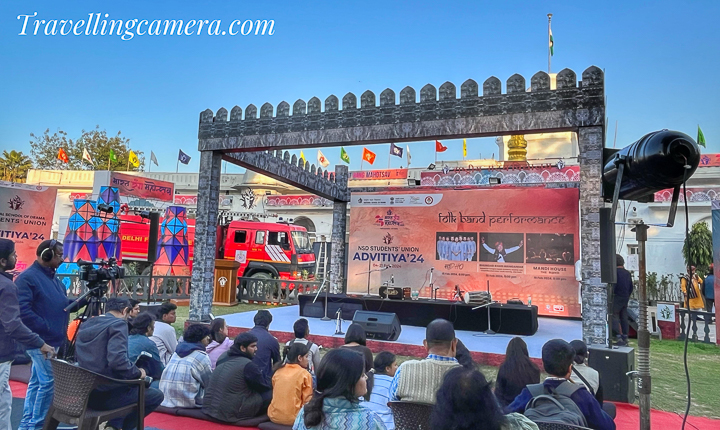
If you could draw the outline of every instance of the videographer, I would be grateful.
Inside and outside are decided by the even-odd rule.
[[[64,309],[74,302],[67,297],[66,288],[56,276],[56,270],[63,261],[63,244],[55,240],[44,240],[36,250],[36,261],[18,276],[15,282],[17,287],[21,319],[26,326],[56,350],[65,344],[69,315]],[[54,388],[52,368],[44,353],[38,348],[26,350],[32,361],[32,369],[25,400],[22,419],[18,430],[41,430],[46,416],[52,401]],[[84,306],[87,302],[82,301],[69,310],[74,311]]]
[[[111,378],[127,380],[145,378],[145,371],[136,367],[130,360],[128,354],[128,343],[127,318],[130,304],[128,300],[123,298],[109,298],[105,307],[106,311],[104,315],[86,321],[79,328],[75,348],[78,364],[84,368]],[[138,396],[138,387],[100,386],[91,393],[88,404],[92,408],[98,410],[111,410],[137,402]],[[145,416],[154,411],[162,402],[164,397],[161,391],[153,388],[145,388]],[[137,412],[126,416],[113,419],[107,423],[106,428],[129,430],[135,429],[137,425]]]

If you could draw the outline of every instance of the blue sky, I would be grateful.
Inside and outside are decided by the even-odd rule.
[[[350,90],[358,96],[368,88],[378,94],[388,86],[397,93],[408,84],[418,90],[428,82],[438,87],[447,80],[459,85],[468,78],[481,82],[494,75],[504,82],[515,72],[529,78],[539,70],[547,70],[547,13],[553,13],[554,56],[553,72],[569,67],[579,74],[592,64],[605,69],[609,147],[618,121],[618,147],[625,146],[650,131],[665,128],[680,130],[694,137],[699,123],[708,141],[708,152],[720,152],[720,90],[719,61],[720,33],[716,30],[720,7],[717,1],[672,2],[480,1],[353,2],[349,1],[128,1],[106,2],[6,0],[0,4],[0,149],[15,149],[29,152],[29,134],[63,129],[73,138],[98,125],[112,135],[119,130],[131,140],[131,147],[157,154],[161,170],[175,170],[178,147],[193,157],[189,166],[181,166],[181,171],[198,171],[197,126],[201,110],[277,103],[334,94],[340,98]],[[274,19],[276,33],[271,37],[171,36],[143,36],[124,41],[118,36],[43,36],[19,36],[23,22],[15,17],[36,12],[39,19],[86,19],[89,13],[109,14],[109,19],[221,19],[226,27],[232,20]],[[433,142],[411,143],[414,166],[428,165],[434,159]],[[498,151],[492,139],[469,139],[469,159]],[[386,168],[388,144],[371,147],[378,155],[375,168]],[[461,145],[449,140],[445,159],[462,159]],[[359,169],[361,147],[349,148],[352,169]],[[339,148],[322,150],[331,162],[339,162]],[[392,168],[406,163],[395,157]],[[312,161],[316,158],[314,149],[305,155]]]

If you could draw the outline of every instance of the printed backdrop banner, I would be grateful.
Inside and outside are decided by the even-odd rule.
[[[712,231],[713,253],[714,276],[715,282],[714,286],[715,296],[716,298],[720,293],[720,201],[714,200],[716,201],[712,201]],[[716,343],[720,346],[720,324],[716,324]],[[720,316],[720,311],[716,301],[715,308],[716,321],[718,316]]]
[[[50,238],[57,192],[55,188],[21,184],[0,181],[0,237],[13,240],[15,244],[18,260],[15,270],[19,272],[31,265],[36,258],[36,249],[42,241]]]
[[[515,298],[537,305],[541,315],[580,317],[578,298],[579,284],[575,279],[574,264],[579,258],[579,191],[575,189],[495,187],[486,189],[457,190],[433,189],[429,192],[353,193],[351,201],[348,277],[348,292],[365,293],[370,275],[371,293],[377,294],[382,283],[394,281],[395,287],[409,287],[419,291],[421,297],[430,297],[430,282],[438,291],[438,298],[453,299],[456,285],[465,292],[486,290],[489,286],[493,300],[503,302]]]
[[[116,172],[111,172],[110,186],[118,188],[121,196],[132,196],[140,198],[151,199],[169,202],[173,202],[174,190],[174,184],[170,182],[146,178],[138,176],[124,174]]]

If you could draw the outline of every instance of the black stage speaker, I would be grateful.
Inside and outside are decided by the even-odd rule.
[[[148,249],[148,263],[154,263],[157,258],[157,247],[159,232],[159,220],[160,216],[159,212],[150,212],[149,216],[150,222],[149,228]]]
[[[352,320],[353,317],[356,311],[362,310],[362,304],[348,303],[343,303],[328,301],[327,316],[332,319],[336,319],[337,311],[341,309],[341,319],[347,321]],[[301,311],[299,315],[312,318],[322,318],[325,313],[325,301],[322,294],[315,303],[312,303],[312,298],[300,302]]]
[[[617,283],[616,247],[615,237],[616,233],[614,220],[610,219],[611,213],[611,208],[600,208],[599,218],[600,238],[600,246],[601,282],[611,284]]]
[[[588,347],[589,355],[588,365],[597,370],[599,374],[605,400],[629,403],[633,403],[635,399],[635,385],[626,373],[635,370],[635,359],[634,348],[628,347],[616,347],[612,349],[608,349],[605,345],[591,345]]]
[[[368,339],[386,340],[393,341],[397,340],[401,332],[401,326],[396,313],[378,312],[357,310],[353,318],[353,323],[359,323],[365,330]]]

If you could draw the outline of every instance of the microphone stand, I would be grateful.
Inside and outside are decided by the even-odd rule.
[[[376,272],[378,272],[386,270],[390,268],[390,266],[383,267],[378,269],[372,269],[370,268],[371,263],[372,262],[368,261],[368,271],[364,272],[356,273],[356,275],[366,274],[368,275],[367,280],[367,291],[366,295],[363,296],[366,297],[373,297],[370,293],[370,287],[371,273]]]
[[[342,330],[342,321],[341,317],[342,313],[342,309],[341,307],[337,309],[336,316],[337,314],[336,326],[335,335],[341,335],[345,334]]]
[[[487,291],[490,298],[490,302],[489,303],[472,308],[471,310],[476,310],[485,307],[487,308],[487,313],[488,327],[486,331],[483,332],[486,334],[491,334],[493,335],[497,333],[491,329],[491,322],[490,307],[493,303],[490,294],[490,288],[489,281],[487,281]]]
[[[326,282],[328,276],[324,276],[320,287],[312,303],[315,303],[319,295],[322,291],[324,288],[325,290],[325,294],[324,317],[321,318],[322,321],[329,321],[332,319],[327,316],[328,304],[328,293],[329,289],[324,286]],[[332,273],[332,271],[327,271],[328,274]]]

